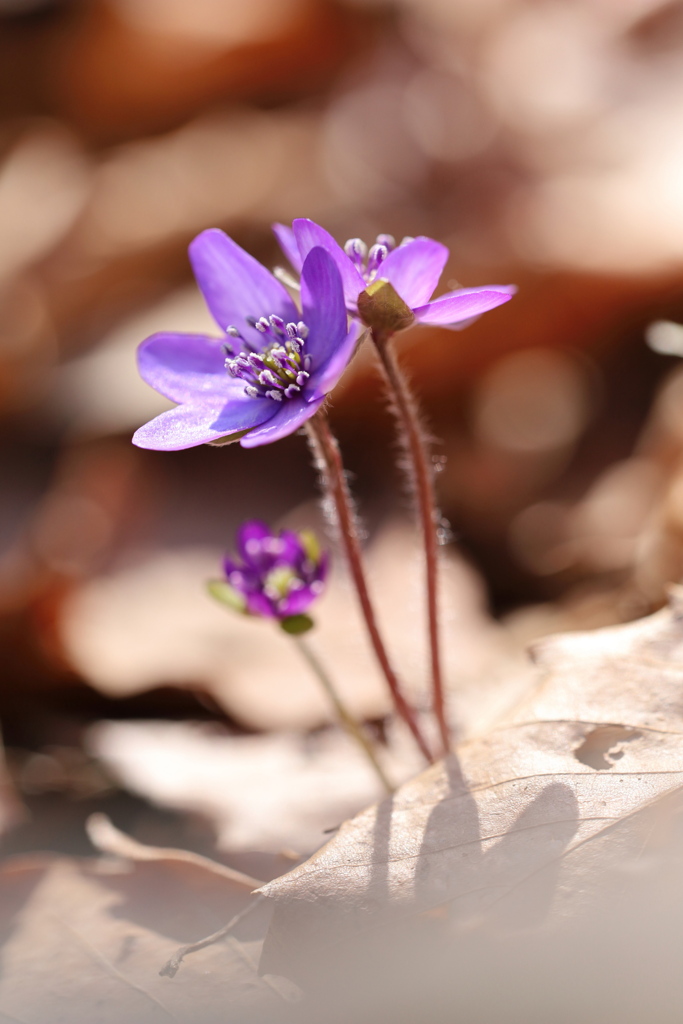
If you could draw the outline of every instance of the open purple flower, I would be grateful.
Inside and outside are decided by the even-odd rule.
[[[296,271],[301,273],[307,256],[314,247],[321,247],[333,257],[341,275],[347,308],[352,315],[358,315],[358,295],[376,280],[387,280],[419,322],[447,327],[460,325],[508,301],[516,291],[514,286],[507,285],[457,289],[430,301],[448,258],[448,249],[442,244],[428,237],[405,238],[398,246],[391,235],[379,235],[370,250],[359,238],[349,239],[342,248],[326,230],[309,219],[301,218],[293,221],[292,229],[279,223],[273,229],[285,254]]]
[[[158,333],[143,341],[138,350],[138,370],[146,382],[179,405],[139,428],[132,441],[140,447],[161,450],[178,450],[210,442],[239,439],[243,447],[256,447],[292,434],[314,414],[338,380],[354,352],[362,328],[355,323],[349,328],[340,273],[333,259],[322,247],[312,247],[301,264],[301,313],[284,287],[271,273],[218,228],[202,232],[190,245],[189,254],[196,278],[211,313],[224,334],[220,338],[174,333]]]
[[[274,534],[266,524],[257,519],[245,522],[238,532],[236,542],[238,558],[225,558],[224,567],[226,579],[212,582],[208,587],[214,597],[244,614],[275,619],[282,621],[301,616],[323,591],[328,567],[328,554],[320,550],[315,534],[307,530],[297,532],[285,529]]]

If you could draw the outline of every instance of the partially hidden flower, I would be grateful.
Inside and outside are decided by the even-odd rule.
[[[313,624],[304,614],[323,591],[329,563],[327,552],[321,550],[314,534],[309,530],[295,531],[284,529],[275,533],[261,520],[251,520],[244,523],[237,533],[236,543],[237,557],[226,557],[224,564],[225,579],[209,582],[209,592],[219,601],[246,615],[275,619],[289,632],[303,632]]]
[[[161,450],[178,450],[210,442],[221,443],[239,440],[243,447],[257,447],[291,434],[316,412],[340,377],[353,354],[361,332],[359,324],[349,326],[340,274],[334,259],[322,247],[311,247],[301,265],[301,313],[283,285],[262,265],[217,228],[202,232],[190,245],[189,252],[195,276],[210,311],[222,332],[222,337],[160,332],[143,341],[138,350],[138,369],[145,382],[179,405],[139,428],[132,440],[139,447]]]
[[[508,301],[517,289],[511,285],[495,285],[454,290],[431,300],[448,257],[448,248],[437,241],[424,236],[405,238],[398,246],[392,235],[380,235],[369,249],[360,238],[349,239],[342,248],[328,232],[310,219],[301,218],[293,221],[292,228],[276,223],[273,229],[284,253],[296,271],[301,272],[307,256],[314,247],[322,247],[333,257],[341,275],[347,307],[351,315],[358,315],[358,296],[378,281],[388,281],[417,322],[448,327],[464,326],[474,318]]]

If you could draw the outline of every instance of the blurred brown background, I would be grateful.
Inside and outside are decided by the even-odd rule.
[[[275,521],[314,496],[315,477],[301,437],[254,451],[201,448],[173,454],[142,452],[129,444],[134,428],[166,406],[136,377],[135,344],[158,328],[189,330],[210,326],[189,272],[186,244],[202,228],[219,225],[268,265],[280,261],[269,224],[310,215],[340,238],[427,234],[446,242],[452,253],[441,287],[516,282],[519,296],[463,332],[416,328],[399,341],[435,440],[441,504],[460,550],[484,579],[490,607],[520,642],[551,629],[618,621],[659,606],[667,583],[681,576],[683,383],[677,354],[683,349],[683,106],[683,3],[652,0],[195,0],[0,0],[0,711],[12,772],[27,795],[98,792],[107,785],[80,746],[83,728],[100,718],[204,718],[246,727],[207,693],[191,659],[173,674],[150,658],[144,684],[103,684],[92,664],[107,651],[86,637],[90,620],[75,598],[97,582],[188,550],[226,548],[240,519],[256,515]],[[408,504],[391,462],[396,446],[376,368],[362,355],[334,397],[333,414],[371,536]],[[153,583],[136,600],[155,605]]]

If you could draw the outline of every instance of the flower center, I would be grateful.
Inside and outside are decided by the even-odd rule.
[[[275,601],[281,600],[287,597],[292,590],[301,589],[303,585],[302,581],[291,567],[285,566],[278,566],[271,570],[266,576],[264,580],[264,592],[266,596]]]
[[[259,351],[232,325],[227,328],[228,335],[241,343],[240,347],[247,350],[234,355],[234,347],[229,342],[224,346],[229,354],[224,365],[230,374],[245,381],[245,393],[251,397],[268,397],[278,402],[300,394],[310,376],[311,356],[305,353],[305,345],[309,330],[304,322],[285,324],[281,318],[274,315],[248,321],[264,336],[265,347]]]
[[[390,252],[396,248],[396,242],[393,236],[388,234],[379,234],[370,249],[360,238],[349,239],[344,246],[345,253],[351,259],[366,283],[371,283],[377,276],[382,264]],[[413,240],[407,237],[399,244],[403,245]]]

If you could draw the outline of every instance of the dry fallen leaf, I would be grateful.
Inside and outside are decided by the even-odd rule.
[[[175,848],[151,846],[138,841],[117,829],[104,813],[93,813],[86,822],[86,830],[93,845],[102,852],[139,862],[161,861],[188,864],[201,868],[228,880],[235,885],[244,887],[248,891],[252,891],[263,883],[250,876],[194,852]]]
[[[677,590],[666,610],[632,624],[587,633],[557,636],[539,643],[534,652],[538,673],[536,689],[506,720],[483,736],[462,744],[453,758],[428,770],[383,802],[345,823],[333,839],[308,861],[261,890],[275,902],[276,910],[264,953],[263,969],[286,973],[305,961],[312,965],[333,934],[335,944],[389,920],[448,903],[456,920],[463,922],[503,915],[518,922],[557,918],[589,900],[602,871],[637,859],[665,828],[667,813],[679,801],[683,772],[683,591]]]
[[[241,1019],[286,1018],[292,988],[257,975],[257,962],[269,911],[244,889],[200,865],[169,859],[131,865],[117,861],[82,861],[49,857],[6,862],[0,871],[0,893],[4,925],[9,935],[3,947],[3,970],[0,985],[0,1020],[30,1024],[121,1024],[225,1024],[227,1007]],[[221,942],[191,954],[173,979],[159,976],[160,969],[182,943],[194,942],[221,927],[252,901],[257,904]]]
[[[140,722],[101,722],[89,729],[88,746],[126,788],[162,806],[205,816],[215,828],[218,848],[231,851],[267,851],[275,853],[287,848],[308,855],[324,842],[325,832],[381,796],[382,786],[355,744],[340,730],[328,729],[308,737],[290,733],[249,736],[227,736],[197,724],[144,721]],[[386,770],[397,782],[413,776],[422,766],[421,758],[405,733],[399,733],[390,752],[380,751]]]

